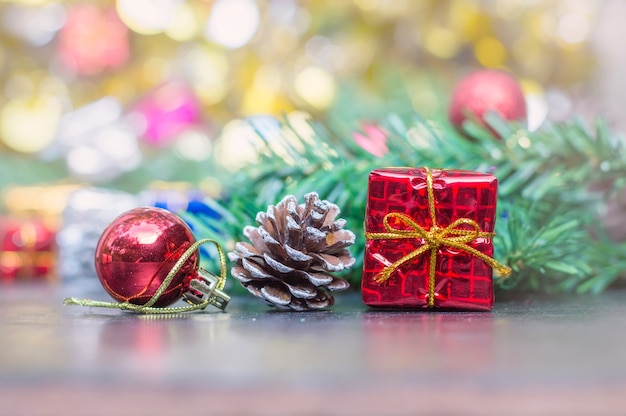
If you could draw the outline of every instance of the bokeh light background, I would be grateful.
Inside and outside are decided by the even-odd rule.
[[[220,175],[235,172],[255,159],[255,128],[270,137],[282,130],[278,120],[287,120],[302,136],[310,135],[307,117],[374,120],[388,112],[418,112],[427,117],[445,108],[452,85],[469,71],[483,67],[508,69],[521,80],[529,107],[529,129],[537,128],[545,119],[560,120],[576,115],[605,117],[617,128],[626,127],[624,109],[626,50],[622,45],[626,4],[619,0],[450,0],[126,0],[66,1],[44,0],[0,1],[0,185],[2,189],[0,211],[9,215],[34,214],[59,218],[71,191],[84,186],[115,188],[135,193],[150,187],[197,187],[214,196],[223,192]]]

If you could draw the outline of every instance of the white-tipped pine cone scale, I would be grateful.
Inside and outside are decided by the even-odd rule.
[[[305,203],[299,205],[296,198],[289,194],[274,206],[269,206],[266,212],[259,212],[256,217],[258,227],[246,226],[243,233],[252,243],[238,242],[233,252],[228,253],[229,258],[236,264],[231,270],[232,276],[236,279],[254,295],[264,299],[267,303],[280,309],[288,309],[300,311],[330,307],[335,301],[330,292],[347,289],[349,285],[347,281],[331,274],[350,268],[354,264],[355,260],[347,248],[355,243],[355,233],[344,229],[346,221],[337,217],[341,211],[338,206],[325,200],[321,200],[316,192],[305,194]]]

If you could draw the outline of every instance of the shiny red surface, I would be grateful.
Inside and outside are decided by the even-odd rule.
[[[401,266],[386,282],[379,284],[374,281],[375,276],[385,267],[423,245],[423,239],[386,240],[368,240],[366,244],[362,282],[362,296],[365,304],[372,306],[407,307],[427,307],[429,280],[429,254],[425,253],[414,261]],[[497,179],[490,174],[453,170],[432,170],[437,222],[440,227],[445,227],[458,218],[468,218],[477,222],[483,231],[492,232],[494,227],[497,192]],[[429,213],[425,171],[417,168],[388,168],[375,170],[370,173],[369,180],[365,227],[367,232],[384,232],[383,219],[390,211],[408,215],[428,231],[432,225]],[[467,253],[453,250],[444,246],[438,249],[436,273],[435,307],[470,310],[490,310],[493,305],[492,269],[481,260]],[[493,246],[491,238],[480,238],[469,244],[489,256],[493,256]]]
[[[54,270],[56,245],[55,240],[56,234],[45,224],[41,221],[35,220],[21,220],[0,218],[0,281],[10,281],[22,279],[39,279],[51,276]]]
[[[176,262],[184,252],[195,240],[191,231],[184,221],[168,211],[157,208],[136,208],[121,215],[110,224],[100,237],[96,251],[95,265],[100,280],[105,290],[118,301],[128,301],[135,304],[144,304],[152,297]],[[198,255],[194,254],[186,263],[154,306],[163,307],[172,304],[181,297],[185,281],[197,271]]]
[[[454,126],[461,127],[466,118],[475,116],[481,123],[484,114],[490,111],[496,112],[503,120],[516,120],[525,121],[527,114],[527,110],[524,95],[520,85],[517,80],[507,73],[499,70],[479,70],[469,75],[459,82],[453,92],[449,107],[449,119]]]

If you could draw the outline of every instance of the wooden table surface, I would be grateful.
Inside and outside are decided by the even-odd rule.
[[[465,415],[626,415],[626,292],[616,291],[602,295],[498,301],[491,313],[469,313],[372,310],[361,304],[358,293],[339,294],[332,310],[312,313],[276,312],[246,295],[234,298],[227,313],[205,312],[166,317],[142,316],[125,312],[62,305],[62,297],[77,294],[64,286],[0,285],[0,415],[207,415],[386,415],[390,414]],[[95,293],[96,298],[107,299],[103,293]]]

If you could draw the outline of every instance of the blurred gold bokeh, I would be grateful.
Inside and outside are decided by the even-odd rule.
[[[453,83],[469,72],[482,67],[506,69],[519,79],[528,98],[530,125],[539,125],[545,118],[559,120],[578,112],[620,119],[619,93],[622,82],[622,58],[617,45],[626,8],[619,1],[549,0],[419,0],[356,0],[348,1],[314,0],[34,0],[0,1],[0,156],[64,164],[68,176],[79,182],[105,183],[137,169],[161,151],[197,163],[228,147],[222,143],[239,120],[260,116],[280,117],[298,110],[320,118],[346,115],[367,118],[375,111],[415,110],[427,117],[445,107]],[[235,151],[223,160],[226,166],[237,166]],[[0,184],[10,183],[9,172]],[[409,99],[396,100],[398,94]]]

